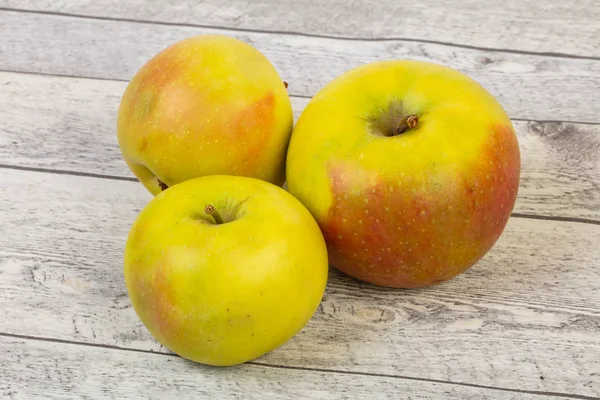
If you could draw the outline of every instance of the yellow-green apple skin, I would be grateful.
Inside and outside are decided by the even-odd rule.
[[[328,246],[330,262],[341,271],[361,280],[383,286],[409,288],[422,287],[448,280],[466,270],[486,254],[501,235],[513,208],[518,190],[520,170],[520,152],[513,126],[505,111],[490,93],[464,74],[446,67],[425,62],[394,60],[364,65],[339,76],[320,91],[301,114],[293,133],[287,158],[287,182],[290,192],[308,208],[320,225]],[[399,124],[408,116],[419,120],[412,128],[403,124],[403,133],[398,133]]]
[[[166,186],[171,186],[195,177],[219,174],[254,177],[279,185],[283,184],[285,176],[285,159],[293,122],[291,103],[285,86],[273,65],[254,47],[234,38],[220,35],[203,35],[188,38],[173,44],[152,58],[138,71],[125,90],[118,113],[117,131],[118,141],[123,157],[132,171],[154,196]]]
[[[328,262],[325,242],[317,224],[306,208],[286,191],[272,184],[253,178],[230,176],[209,176],[192,179],[172,187],[157,195],[141,212],[131,228],[125,249],[124,274],[128,291],[134,310],[152,335],[167,348],[185,358],[201,363],[218,366],[239,364],[263,355],[292,338],[309,320],[318,307],[324,293],[328,272]],[[204,209],[209,205],[219,212],[224,222],[219,225]]]

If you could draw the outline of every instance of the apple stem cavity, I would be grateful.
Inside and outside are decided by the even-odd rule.
[[[220,214],[215,208],[214,206],[209,204],[210,205],[206,205],[204,209],[205,213],[212,216],[216,224],[223,224],[224,222]]]
[[[401,120],[396,129],[393,135],[394,136],[399,135],[407,131],[407,130],[416,128],[418,125],[419,120],[418,116],[414,115],[408,115]]]

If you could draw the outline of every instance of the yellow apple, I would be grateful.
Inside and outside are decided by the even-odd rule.
[[[151,193],[156,194],[165,188],[195,177],[219,174],[255,177],[281,186],[285,176],[285,156],[293,122],[291,103],[284,84],[272,64],[255,48],[237,39],[219,35],[202,35],[183,40],[172,45],[158,54],[143,66],[127,86],[119,108],[117,130],[118,141],[123,157],[132,171]]]
[[[430,285],[450,279],[464,271],[484,256],[500,236],[513,209],[519,184],[520,164],[519,147],[511,121],[501,106],[489,92],[464,74],[443,66],[423,62],[398,60],[373,63],[349,71],[328,84],[311,101],[302,114],[293,133],[287,159],[287,182],[290,192],[308,208],[319,223],[328,245],[330,261],[335,267],[356,278],[379,285],[410,288]]]
[[[303,205],[283,189],[258,179],[232,176],[207,176],[186,181],[159,194],[142,210],[132,227],[125,248],[124,273],[127,287],[134,310],[152,335],[164,346],[183,357],[201,363],[220,366],[239,364],[263,355],[292,338],[309,320],[317,308],[324,293],[328,272],[326,246],[318,225]]]

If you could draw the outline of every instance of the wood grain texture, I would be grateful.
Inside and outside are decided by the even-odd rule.
[[[126,177],[132,177],[120,154],[116,139],[116,112],[126,83],[119,82],[37,76],[0,72],[0,164],[4,164]],[[522,152],[522,174],[516,212],[529,214],[586,218],[600,220],[600,125],[545,122],[514,121]],[[296,119],[307,103],[308,99],[294,97],[292,101]]]
[[[216,29],[160,25],[145,23],[100,20],[14,12],[0,11],[0,70],[32,72],[127,80],[152,56],[171,43],[189,36],[206,33],[217,33],[231,35],[252,44],[264,53],[275,65],[284,79],[290,83],[290,93],[299,96],[311,96],[332,79],[351,68],[373,61],[400,58],[430,61],[450,66],[468,74],[480,83],[496,96],[512,118],[536,120],[551,120],[589,122],[600,122],[597,106],[600,101],[600,61],[505,53],[456,48],[434,44],[400,41],[378,42],[345,40],[222,30]]]
[[[0,398],[204,398],[338,398],[497,399],[600,398],[600,166],[600,5],[592,0],[535,2],[511,0],[495,4],[478,0],[424,0],[418,3],[387,0],[374,4],[365,0],[291,1],[206,0],[48,1],[0,0],[0,7],[27,9],[35,12],[0,11],[0,69],[34,74],[0,72],[0,377]],[[122,276],[123,245],[131,222],[151,197],[122,163],[114,133],[117,105],[127,81],[149,57],[176,40],[200,33],[220,33],[237,37],[264,51],[289,83],[296,118],[312,94],[334,77],[355,66],[380,59],[411,58],[442,63],[466,72],[495,94],[513,118],[523,155],[523,172],[516,212],[541,219],[512,218],[502,238],[487,256],[471,270],[446,284],[421,290],[390,290],[360,283],[332,270],[325,298],[308,326],[287,344],[252,364],[226,369],[206,368],[178,358],[159,345],[147,332],[130,306]],[[39,76],[35,73],[87,77],[82,79]],[[115,179],[95,178],[76,174],[109,175]],[[54,173],[24,171],[19,168],[50,170]],[[566,221],[585,217],[590,223]]]
[[[5,362],[0,363],[0,376],[7,379],[0,383],[0,397],[14,399],[28,399],[119,398],[152,399],[161,398],[194,399],[202,398],[237,399],[322,399],[357,398],[380,399],[446,399],[467,400],[471,399],[530,400],[559,399],[555,396],[508,392],[440,383],[409,380],[386,377],[285,369],[258,365],[246,365],[228,368],[214,368],[202,366],[177,357],[61,343],[39,341],[0,336],[0,351]]]
[[[600,261],[600,225],[512,218],[500,241],[485,258],[468,272],[445,284],[421,290],[391,290],[359,283],[332,270],[324,301],[306,328],[285,346],[258,360],[266,364],[386,374],[507,388],[600,396],[600,270],[597,266]],[[0,311],[3,332],[165,352],[143,327],[130,306],[122,276],[122,252],[129,227],[139,211],[150,198],[141,185],[135,182],[0,169]]]
[[[551,52],[600,57],[600,29],[597,23],[600,18],[600,6],[593,0],[563,2],[558,0],[539,2],[512,0],[501,2],[492,2],[481,0],[424,0],[417,2],[405,0],[396,1],[390,0],[379,1],[375,4],[368,0],[289,1],[267,0],[258,1],[244,0],[221,1],[207,0],[200,2],[189,0],[136,0],[132,1],[106,0],[101,2],[89,0],[32,1],[16,0],[0,0],[0,6],[39,11],[67,13],[81,15],[222,27],[280,32],[298,32],[310,35],[329,35],[353,38],[401,38],[452,43],[463,45],[537,52]]]

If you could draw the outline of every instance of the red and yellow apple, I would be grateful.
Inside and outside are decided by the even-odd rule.
[[[284,84],[272,64],[255,48],[237,39],[219,35],[202,35],[183,40],[172,45],[158,54],[143,66],[127,86],[119,108],[117,129],[118,141],[123,157],[132,171],[151,193],[156,194],[165,188],[195,177],[220,174],[254,177],[279,185],[283,184],[285,173],[285,157],[293,122],[291,103]]]
[[[142,210],[132,227],[125,248],[124,273],[129,295],[134,309],[151,334],[164,346],[183,357],[201,363],[221,366],[237,364],[259,357],[286,342],[304,326],[316,310],[324,293],[328,272],[328,263],[325,242],[317,224],[306,208],[285,190],[258,179],[232,176],[209,176],[188,180],[160,193]]]
[[[501,235],[513,208],[519,184],[520,154],[517,140],[511,121],[497,100],[479,84],[462,73],[443,66],[423,62],[398,60],[373,63],[349,71],[328,84],[311,101],[301,115],[293,133],[287,157],[287,182],[290,192],[306,206],[317,220],[326,239],[331,263],[340,270],[360,280],[384,286],[410,288],[431,285],[450,279],[464,271],[484,256]]]

